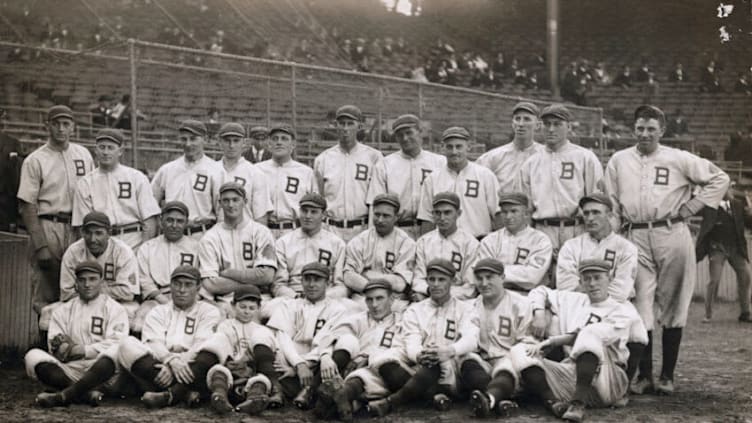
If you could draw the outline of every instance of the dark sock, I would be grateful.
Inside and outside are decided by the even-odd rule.
[[[476,390],[485,390],[490,380],[490,377],[477,361],[471,359],[467,359],[461,365],[461,378],[463,387],[469,391]]]
[[[673,380],[674,372],[678,357],[682,334],[682,328],[663,328],[662,339],[662,347],[663,351],[662,358],[662,365],[661,378]]]
[[[302,388],[298,378],[294,376],[277,379],[281,387],[284,395],[288,398],[293,398],[299,393]]]
[[[501,400],[511,398],[514,393],[515,387],[514,377],[508,371],[502,371],[495,376],[488,384],[487,391],[488,394],[492,395],[497,402]]]
[[[149,384],[153,384],[155,379],[159,372],[159,369],[155,366],[159,363],[149,354],[147,354],[135,361],[131,367],[131,373]]]
[[[218,371],[213,374],[211,378],[208,382],[208,388],[212,393],[217,392],[227,394],[230,388],[229,380],[226,374]]]
[[[332,358],[336,365],[341,376],[344,377],[344,373],[345,369],[349,363],[351,358],[350,354],[344,350],[335,350],[332,355]]]
[[[648,344],[644,347],[643,353],[639,362],[639,368],[638,379],[645,379],[652,380],[653,374],[652,353],[653,341],[653,331],[648,331]]]
[[[345,395],[348,400],[352,401],[360,399],[365,391],[364,382],[358,377],[352,377],[345,382],[344,389]]]
[[[545,372],[541,367],[536,366],[532,366],[525,369],[521,373],[521,377],[527,389],[536,394],[543,400],[555,400],[554,394],[551,390],[549,385],[547,382]]]
[[[599,361],[596,355],[590,352],[586,352],[579,355],[576,360],[576,388],[574,398],[575,400],[584,401],[592,387],[592,383],[598,369]]]
[[[436,365],[431,367],[420,366],[416,372],[407,382],[403,387],[393,394],[388,397],[391,403],[396,406],[408,403],[418,398],[423,398],[430,387],[435,387],[440,377],[440,366]]]
[[[219,363],[219,358],[214,353],[204,350],[199,351],[194,360],[189,365],[194,376],[194,380],[191,386],[196,390],[203,390],[206,385],[206,376],[210,368]]]
[[[411,377],[409,373],[396,362],[390,362],[382,365],[378,370],[379,375],[382,377],[387,388],[391,392],[395,392],[404,386]]]
[[[644,350],[645,349],[645,345],[637,343],[627,343],[627,347],[630,353],[627,365],[627,371],[626,371],[629,382],[632,380],[636,372]]]
[[[172,396],[172,400],[170,406],[184,401],[187,397],[191,389],[188,385],[178,383],[173,385],[168,389]]]
[[[62,391],[63,395],[66,400],[73,400],[78,398],[86,392],[93,389],[106,382],[115,374],[116,367],[114,361],[108,357],[102,356],[94,362],[92,366],[85,372],[79,380]]]
[[[57,390],[62,390],[71,385],[73,382],[65,373],[61,367],[54,363],[44,362],[36,365],[34,369],[38,380],[44,384],[49,386]]]
[[[266,376],[271,382],[274,385],[278,383],[278,376],[277,372],[274,368],[275,354],[270,348],[264,345],[258,345],[252,349],[256,366],[257,372]]]

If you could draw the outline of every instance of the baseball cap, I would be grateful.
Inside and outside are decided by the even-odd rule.
[[[362,291],[364,293],[368,292],[369,290],[376,289],[385,289],[391,292],[392,290],[391,284],[383,280],[375,280],[367,282]]]
[[[511,193],[504,193],[499,196],[499,205],[508,204],[520,205],[525,207],[529,206],[529,201],[527,195],[523,193],[519,192],[515,192]]]
[[[579,206],[582,207],[587,203],[592,202],[596,202],[607,206],[611,211],[612,207],[612,203],[609,197],[605,194],[600,192],[596,192],[582,197],[579,201]]]
[[[573,120],[573,116],[567,107],[562,104],[555,103],[550,105],[546,107],[542,110],[540,115],[541,119],[548,117],[552,117],[561,119],[568,122]]]
[[[200,272],[196,267],[188,265],[181,265],[176,268],[173,271],[170,278],[171,281],[179,277],[185,277],[196,281],[197,283],[200,279]]]
[[[221,195],[228,191],[233,191],[237,193],[244,198],[246,197],[246,192],[244,187],[238,183],[233,181],[224,183],[220,186],[219,193]]]
[[[474,267],[472,272],[476,273],[480,271],[489,271],[496,274],[503,275],[504,273],[504,266],[502,262],[496,259],[492,258],[485,258],[478,261]]]
[[[372,205],[375,206],[379,204],[387,204],[393,206],[398,212],[401,206],[399,198],[395,193],[383,193],[378,195],[372,200]]]
[[[241,124],[234,122],[230,122],[223,124],[220,128],[217,135],[221,138],[227,136],[232,136],[245,137],[245,128]]]
[[[578,273],[583,273],[587,271],[592,271],[609,272],[611,269],[611,264],[609,261],[600,259],[588,259],[580,262],[578,269]]]
[[[189,210],[187,206],[183,202],[179,201],[171,201],[164,204],[162,208],[162,215],[170,211],[178,211],[184,214],[186,218],[189,217]]]
[[[111,224],[110,220],[107,215],[98,211],[94,211],[87,214],[83,219],[82,227],[92,226],[96,226],[106,228],[110,228]]]
[[[339,119],[341,117],[348,117],[357,121],[362,121],[362,113],[360,109],[356,106],[352,105],[344,105],[337,109],[335,119]]]
[[[207,132],[206,125],[202,122],[197,120],[193,120],[189,119],[182,122],[177,130],[189,132],[195,135],[206,136]]]
[[[432,204],[434,207],[440,204],[445,203],[449,204],[453,206],[457,209],[460,209],[460,200],[456,193],[450,192],[442,192],[434,195]]]
[[[233,302],[236,303],[245,300],[252,300],[261,301],[261,293],[257,286],[251,285],[242,285],[234,291]]]
[[[519,102],[513,107],[512,111],[512,115],[519,111],[526,111],[536,116],[540,116],[540,109],[534,104],[530,102]]]
[[[301,275],[306,276],[304,275],[310,274],[317,275],[327,279],[330,277],[330,271],[329,267],[319,262],[312,262],[303,266],[301,271]]]
[[[68,106],[62,105],[54,105],[48,109],[47,116],[47,121],[50,122],[58,118],[64,117],[73,120],[74,118],[72,110]]]
[[[269,131],[269,133],[270,137],[273,133],[277,132],[281,132],[289,134],[292,138],[296,138],[296,134],[295,131],[291,125],[285,124],[279,124],[272,126],[272,127]]]
[[[111,128],[104,128],[98,132],[95,139],[97,142],[106,140],[111,141],[121,146],[124,144],[125,138],[123,134],[120,130]]]
[[[269,133],[269,129],[267,127],[263,126],[252,126],[248,132],[250,137],[254,137],[256,135],[262,134],[266,137]]]
[[[303,196],[299,203],[299,207],[307,206],[314,207],[326,210],[327,206],[327,202],[325,198],[319,194],[311,192],[313,193],[308,193]]]
[[[429,261],[426,267],[426,273],[432,270],[440,272],[452,277],[456,276],[456,270],[453,265],[449,260],[440,258],[436,258]]]
[[[395,132],[399,131],[399,130],[411,127],[417,127],[420,123],[420,119],[416,116],[412,114],[403,114],[394,121],[392,125],[392,131]]]
[[[466,140],[470,140],[470,135],[468,131],[463,127],[455,126],[446,129],[442,134],[442,142],[446,141],[449,139],[456,138]]]
[[[80,263],[76,265],[74,272],[76,276],[80,273],[86,271],[97,273],[101,277],[103,274],[103,269],[99,263],[95,261],[91,260],[87,260]]]

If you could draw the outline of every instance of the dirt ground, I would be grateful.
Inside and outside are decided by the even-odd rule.
[[[702,303],[696,302],[692,306],[689,325],[685,332],[675,381],[677,392],[672,397],[640,396],[631,398],[627,407],[618,409],[588,410],[587,422],[693,422],[752,423],[752,324],[737,323],[737,306],[731,303],[719,304],[716,308],[714,322],[702,325]],[[6,364],[0,370],[0,422],[27,422],[34,421],[75,423],[100,421],[121,422],[198,422],[202,421],[233,422],[275,421],[280,423],[316,420],[310,415],[288,408],[281,411],[267,412],[256,418],[238,415],[219,418],[206,407],[195,409],[175,408],[153,411],[144,409],[136,400],[110,400],[98,408],[80,405],[50,410],[34,407],[34,397],[41,387],[27,378],[22,368]],[[450,412],[440,413],[428,408],[409,408],[383,419],[362,419],[377,423],[386,422],[445,422],[474,421],[466,404],[457,404]],[[557,420],[549,416],[541,406],[533,403],[523,403],[517,415],[508,421],[525,422],[552,422]],[[659,372],[660,362],[656,359],[655,368]]]

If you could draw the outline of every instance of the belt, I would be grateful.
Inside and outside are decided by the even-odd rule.
[[[331,218],[327,219],[327,223],[332,226],[340,228],[351,228],[368,224],[369,220],[367,216],[362,218],[349,220],[336,220]]]
[[[38,218],[58,223],[62,223],[69,224],[71,223],[71,215],[64,213],[57,214],[52,214],[38,215]]]
[[[204,232],[208,230],[213,227],[216,222],[215,221],[211,221],[205,224],[190,226],[185,229],[186,234],[190,236],[190,235],[201,232]]]
[[[413,227],[418,223],[417,219],[409,219],[405,220],[397,222],[396,226],[401,227]]]
[[[292,222],[282,222],[276,223],[268,222],[266,226],[270,229],[294,229],[298,227],[299,226],[299,222],[295,221],[295,222],[290,221]]]
[[[117,226],[113,226],[111,229],[111,235],[119,235],[128,233],[139,232],[143,230],[141,223],[136,223],[132,224]]]
[[[549,218],[545,219],[534,220],[532,221],[537,225],[541,224],[547,226],[557,226],[562,227],[575,226],[582,223],[582,220],[579,218]]]
[[[629,231],[635,229],[650,229],[660,227],[669,227],[673,224],[680,223],[684,221],[680,216],[675,218],[670,218],[662,220],[650,222],[638,222],[636,223],[628,222],[622,225],[622,230]]]

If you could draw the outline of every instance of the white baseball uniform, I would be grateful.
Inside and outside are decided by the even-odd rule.
[[[328,296],[338,296],[342,297],[347,295],[347,290],[344,284],[343,275],[346,243],[335,234],[323,228],[313,236],[309,236],[299,228],[285,235],[276,241],[276,253],[278,268],[272,290],[273,296],[293,297],[302,293],[302,270],[305,265],[312,262],[317,262],[327,265],[332,271],[332,284],[328,290]]]
[[[504,264],[504,277],[505,285],[510,289],[521,291],[528,291],[541,283],[551,263],[552,253],[552,244],[547,235],[536,229],[527,226],[516,234],[512,234],[505,228],[500,229],[488,235],[482,240],[478,249],[477,259],[492,258],[499,260]]]
[[[495,176],[489,169],[469,161],[467,166],[458,173],[445,166],[427,176],[423,184],[418,219],[433,223],[433,207],[432,203],[434,195],[441,192],[454,192],[460,199],[460,208],[462,212],[458,219],[458,227],[466,231],[476,238],[484,236],[492,231],[492,223],[495,215],[499,212],[498,199],[498,183]]]
[[[281,223],[293,223],[297,227],[296,221],[298,217],[299,203],[305,194],[318,191],[313,169],[292,159],[281,165],[274,160],[270,159],[257,164],[256,167],[264,173],[266,182],[270,187],[272,211],[268,222]],[[271,229],[276,240],[286,233],[291,232],[294,228],[287,229]]]
[[[243,186],[246,192],[246,196],[247,200],[245,209],[247,217],[257,220],[264,218],[269,212],[273,211],[270,195],[270,191],[269,182],[264,172],[241,156],[238,161],[234,166],[228,167],[228,165],[222,158],[217,161],[222,170],[222,179],[221,184],[229,182],[236,182]],[[222,220],[222,214],[217,207],[219,219]]]
[[[533,141],[531,145],[523,149],[519,149],[517,145],[513,142],[497,147],[481,155],[475,162],[480,165],[488,168],[494,173],[498,181],[500,193],[511,193],[515,191],[514,183],[518,176],[520,168],[527,159],[534,154],[544,150],[545,146],[539,143]]]
[[[409,237],[405,231],[395,227],[391,233],[384,237],[380,236],[374,227],[359,234],[347,243],[345,261],[344,272],[353,272],[360,275],[368,269],[384,273],[399,275],[408,285],[412,280],[415,261],[415,242]]]
[[[77,265],[85,261],[96,261],[101,265],[104,273],[102,278],[106,283],[105,292],[118,302],[131,302],[135,296],[140,294],[140,288],[138,276],[138,267],[135,255],[130,247],[122,241],[111,237],[104,252],[98,256],[94,256],[88,249],[83,239],[78,240],[69,247],[63,257],[61,268],[60,293],[61,301],[67,301],[77,295],[75,291],[75,269]]]
[[[452,287],[452,294],[462,300],[473,298],[476,294],[472,266],[476,261],[479,242],[471,234],[459,229],[447,237],[442,236],[437,228],[420,237],[416,244],[416,250],[414,274],[412,285],[412,291],[427,295],[427,274],[426,267],[429,262],[436,258],[443,258],[452,262],[457,272],[455,283]]]

